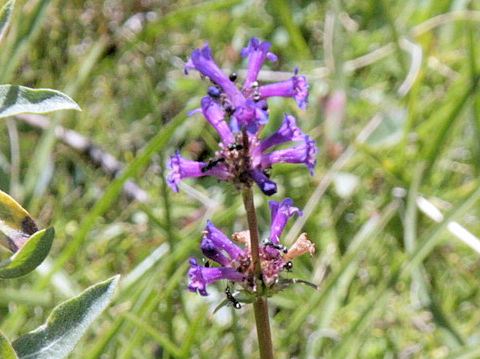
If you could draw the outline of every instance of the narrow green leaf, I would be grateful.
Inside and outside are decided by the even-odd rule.
[[[147,143],[139,154],[132,162],[128,164],[124,170],[108,187],[103,195],[95,204],[85,217],[79,229],[72,240],[64,250],[53,267],[50,273],[40,282],[39,287],[42,288],[47,284],[53,274],[67,263],[75,254],[81,246],[91,228],[95,223],[99,216],[103,215],[115,202],[117,196],[121,193],[124,183],[131,177],[138,173],[150,160],[153,155],[163,149],[167,144],[175,130],[185,121],[187,111],[185,110],[180,113],[165,126]]]
[[[8,340],[3,334],[4,333],[0,332],[0,359],[18,359],[18,358],[13,348]]]
[[[2,235],[0,238],[0,243],[14,252],[21,248],[30,237],[32,235],[38,231],[38,227],[27,211],[7,193],[0,191],[0,231]]]
[[[45,113],[60,110],[72,109],[76,110],[80,110],[79,106],[68,96],[58,91],[50,89],[32,89],[24,86],[6,85],[0,85],[0,118],[3,118],[24,113]]]
[[[9,22],[10,16],[13,10],[15,1],[13,0],[8,0],[2,7],[0,10],[0,42],[2,38],[7,27]]]
[[[53,310],[45,324],[33,331],[22,336],[13,342],[13,346],[17,352],[20,359],[60,359],[65,357],[70,353],[86,331],[89,326],[103,311],[111,301],[117,284],[119,275],[102,282],[101,282],[87,289],[78,296],[70,299],[62,303]]]
[[[402,269],[402,277],[411,274],[413,269],[415,269],[433,250],[440,242],[443,237],[441,236],[444,232],[450,222],[460,217],[474,205],[480,198],[480,187],[464,198],[465,199],[448,212],[442,222],[436,224],[419,239],[418,244],[408,260]]]
[[[312,57],[309,47],[300,29],[297,25],[294,20],[293,13],[291,6],[288,1],[271,1],[270,3],[278,19],[288,32],[291,41],[299,57],[306,59],[311,59]]]
[[[146,334],[150,336],[158,343],[168,352],[175,357],[180,358],[186,358],[189,356],[184,356],[183,352],[166,336],[156,329],[136,316],[127,312],[123,313],[125,318],[136,326],[140,330]]]
[[[0,278],[13,278],[22,276],[32,271],[41,264],[48,254],[50,250],[54,236],[54,229],[52,228],[41,230],[32,235],[25,243],[20,250],[11,257],[5,261],[0,263]]]
[[[451,353],[446,359],[476,359],[480,357],[480,346],[476,345],[471,345],[473,346],[467,346],[463,347],[460,349]]]
[[[380,216],[373,216],[360,230],[352,240],[336,272],[331,274],[328,281],[322,285],[322,290],[312,294],[308,302],[300,308],[291,318],[286,330],[289,332],[297,332],[301,326],[305,321],[307,317],[314,309],[318,307],[331,291],[335,289],[340,282],[342,277],[349,269],[351,261],[356,261],[361,250],[365,250],[372,242],[381,231],[389,222],[398,209],[399,205],[399,201],[393,201],[385,208]]]
[[[471,83],[466,88],[464,92],[458,99],[454,106],[444,119],[436,125],[435,134],[436,134],[431,143],[426,149],[427,157],[426,155],[427,165],[425,172],[425,178],[429,175],[436,162],[442,153],[442,147],[450,133],[452,132],[451,129],[456,121],[461,118],[460,115],[468,99],[475,94],[480,79],[480,75],[477,75],[471,79]]]

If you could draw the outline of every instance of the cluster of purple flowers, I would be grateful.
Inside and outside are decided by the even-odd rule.
[[[242,284],[248,291],[255,292],[256,288],[255,275],[250,253],[250,239],[248,230],[236,233],[232,236],[234,240],[243,244],[243,249],[233,242],[221,231],[214,226],[212,222],[208,221],[201,244],[201,249],[205,257],[218,263],[221,267],[211,267],[199,266],[195,258],[190,259],[191,267],[188,272],[190,279],[189,290],[207,296],[206,286],[213,282],[224,279]],[[289,218],[295,214],[302,215],[301,211],[296,207],[292,207],[293,201],[288,198],[279,203],[275,201],[269,201],[271,216],[270,234],[268,239],[264,240],[260,248],[260,254],[263,283],[268,287],[275,284],[279,275],[283,270],[288,269],[290,261],[294,258],[308,252],[314,254],[314,244],[307,239],[306,233],[301,234],[295,243],[288,250],[280,244],[279,239]]]
[[[312,174],[316,161],[315,157],[317,150],[314,141],[297,126],[295,116],[285,113],[282,125],[278,130],[268,137],[261,139],[259,135],[269,118],[267,99],[274,96],[289,97],[294,98],[301,110],[306,108],[308,97],[308,85],[304,76],[299,76],[297,68],[289,80],[260,86],[257,79],[265,58],[275,62],[278,58],[269,51],[270,44],[253,38],[241,53],[243,57],[248,57],[248,67],[244,84],[241,88],[236,85],[237,74],[225,75],[214,61],[208,44],[192,53],[191,58],[185,65],[185,73],[194,68],[213,83],[207,90],[207,96],[201,99],[201,107],[189,113],[201,113],[220,135],[219,149],[215,154],[215,158],[207,162],[200,162],[183,158],[178,151],[169,158],[168,166],[171,171],[167,179],[169,186],[178,193],[180,181],[184,178],[212,175],[222,180],[231,182],[239,188],[251,185],[254,181],[265,195],[274,195],[277,191],[277,184],[269,178],[268,172],[273,164],[280,162],[305,164]],[[220,267],[200,266],[195,258],[190,259],[191,268],[187,271],[190,278],[189,289],[202,295],[207,295],[206,286],[210,283],[223,279],[239,283],[249,292],[256,292],[257,280],[250,245],[250,231],[237,232],[232,236],[235,241],[244,245],[238,246],[208,220],[201,245],[202,252],[209,259],[219,264]],[[268,288],[276,283],[281,272],[290,268],[292,259],[307,252],[314,253],[314,246],[303,233],[289,250],[279,242],[288,219],[296,213],[303,215],[288,197],[281,202],[270,201],[271,221],[270,236],[261,243],[259,250],[260,264],[263,284]],[[296,142],[296,146],[271,151],[276,146],[288,142]]]
[[[240,89],[236,84],[236,75],[226,76],[211,57],[211,50],[207,44],[201,49],[195,49],[185,67],[185,73],[194,68],[214,84],[208,88],[207,95],[201,101],[201,108],[195,110],[190,113],[201,113],[219,134],[221,141],[215,159],[208,162],[193,161],[182,157],[178,151],[168,160],[168,166],[171,172],[168,178],[168,183],[176,193],[179,183],[183,178],[211,175],[221,180],[232,182],[239,187],[255,182],[266,196],[277,193],[277,185],[268,177],[268,170],[277,162],[306,164],[312,174],[316,162],[315,157],[317,150],[314,141],[297,127],[295,116],[286,113],[282,125],[275,133],[262,140],[259,136],[269,117],[267,99],[274,96],[293,97],[301,110],[306,108],[308,97],[308,84],[304,76],[298,76],[298,68],[290,80],[260,86],[257,79],[261,67],[266,58],[274,62],[278,58],[269,51],[270,44],[253,38],[247,47],[242,50],[242,56],[248,57],[248,68],[245,82]],[[288,142],[297,142],[296,146],[269,152],[273,147]]]

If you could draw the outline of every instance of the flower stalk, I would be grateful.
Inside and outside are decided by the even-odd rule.
[[[268,311],[268,306],[267,297],[263,295],[263,286],[262,275],[259,251],[259,233],[257,220],[254,203],[253,192],[250,186],[244,188],[242,195],[245,209],[247,214],[247,218],[250,235],[250,242],[251,254],[254,267],[257,295],[255,302],[253,303],[255,319],[261,359],[273,359],[273,348],[271,334]]]
[[[271,215],[270,235],[260,242],[259,230],[255,208],[252,185],[256,184],[264,195],[271,196],[277,193],[277,185],[270,177],[270,171],[276,163],[305,164],[313,176],[317,150],[314,141],[297,126],[295,116],[286,113],[281,126],[272,134],[265,136],[261,134],[270,117],[267,100],[271,97],[289,97],[295,100],[299,108],[305,109],[308,101],[308,85],[305,76],[299,76],[296,68],[291,79],[271,84],[259,84],[257,77],[265,60],[276,61],[278,57],[269,51],[271,44],[253,38],[241,53],[243,57],[248,57],[248,68],[244,84],[240,87],[236,82],[238,76],[234,73],[227,76],[214,61],[207,42],[201,49],[194,50],[189,61],[185,65],[185,72],[194,69],[211,81],[207,94],[201,101],[201,107],[190,112],[189,116],[200,112],[218,133],[220,140],[218,149],[208,162],[201,162],[182,157],[178,150],[170,158],[167,164],[171,171],[167,178],[167,184],[177,193],[182,179],[212,176],[221,181],[230,182],[237,190],[241,191],[249,229],[232,234],[231,239],[208,219],[199,248],[207,259],[202,266],[195,257],[190,258],[189,280],[188,289],[203,296],[208,296],[207,285],[226,279],[229,283],[225,291],[227,298],[222,305],[231,304],[237,309],[241,308],[240,302],[253,302],[256,327],[261,359],[273,359],[273,347],[269,319],[267,298],[299,281],[281,278],[281,272],[292,270],[293,266],[291,260],[306,253],[313,254],[315,247],[304,232],[290,248],[281,243],[281,236],[290,217],[303,215],[290,198],[268,202]],[[234,292],[236,286],[244,289],[240,293],[249,297],[243,300]],[[295,143],[294,147],[284,147],[289,143]]]

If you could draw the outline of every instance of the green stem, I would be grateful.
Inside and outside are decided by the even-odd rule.
[[[250,245],[251,253],[255,276],[257,282],[261,283],[261,268],[259,252],[259,235],[257,219],[254,205],[253,192],[251,187],[246,187],[243,192],[243,200],[245,209],[247,214],[247,218],[250,234]]]
[[[260,259],[259,252],[259,234],[252,189],[248,185],[243,191],[243,200],[247,215],[247,219],[250,233],[250,246],[255,275],[257,294],[263,292],[263,285]],[[258,295],[256,300],[253,304],[254,308],[255,319],[261,359],[273,359],[273,349],[271,335],[268,312],[268,305],[267,298],[262,295]],[[260,291],[260,286],[262,291]]]

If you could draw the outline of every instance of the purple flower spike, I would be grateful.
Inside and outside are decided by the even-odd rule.
[[[296,213],[300,216],[304,214],[297,208],[293,206],[293,202],[290,198],[286,198],[280,203],[273,201],[269,201],[269,203],[271,214],[271,219],[270,240],[275,244],[279,244],[279,239],[284,229],[289,218]]]
[[[220,280],[225,279],[236,282],[241,282],[245,280],[245,275],[237,271],[236,269],[227,267],[206,267],[198,266],[195,258],[190,258],[190,263],[191,267],[188,271],[188,275],[190,279],[190,281],[188,285],[188,289],[192,292],[197,292],[203,296],[207,296],[206,286],[211,283]]]
[[[249,57],[248,63],[248,67],[245,84],[243,88],[246,89],[250,87],[257,80],[258,74],[262,66],[265,58],[267,58],[272,61],[277,61],[277,56],[269,51],[271,44],[268,42],[261,42],[256,38],[252,38],[249,43],[248,47],[242,48],[241,55],[244,57]]]
[[[274,134],[267,138],[261,141],[258,149],[261,153],[272,147],[286,142],[295,141],[304,141],[305,134],[298,128],[296,124],[296,120],[294,116],[289,114],[285,114],[283,123],[279,129]]]
[[[204,97],[201,101],[202,111],[205,117],[212,126],[216,129],[220,136],[223,143],[227,145],[235,142],[233,135],[226,121],[224,121],[224,112],[221,106],[209,97]]]
[[[249,172],[249,173],[252,178],[257,184],[258,186],[264,194],[270,196],[276,193],[277,191],[277,187],[276,183],[270,180],[262,171],[258,169],[255,169]]]
[[[259,87],[259,93],[261,98],[266,98],[274,96],[286,97],[290,97],[294,98],[297,104],[301,109],[305,110],[307,106],[309,93],[308,90],[309,86],[306,80],[305,76],[297,76],[298,69],[296,69],[295,74],[291,79],[284,81],[276,83],[269,84]]]
[[[213,241],[206,237],[205,236],[202,240],[200,248],[201,248],[203,254],[208,258],[222,265],[222,266],[226,266],[230,264],[231,260],[227,258],[213,242]]]
[[[224,233],[214,226],[214,224],[208,219],[207,224],[205,231],[205,238],[209,239],[215,247],[219,250],[223,250],[229,255],[232,260],[238,259],[240,256],[244,255],[244,251],[230,240]]]
[[[179,190],[178,185],[183,178],[199,177],[207,175],[212,175],[217,177],[222,180],[228,179],[229,173],[222,163],[217,164],[212,168],[205,170],[207,167],[207,163],[199,162],[183,158],[178,150],[172,155],[167,163],[167,167],[172,171],[167,178],[167,182],[174,192],[178,192]]]
[[[207,41],[203,48],[194,50],[189,61],[185,65],[185,73],[188,74],[188,69],[195,69],[207,77],[216,84],[220,86],[227,95],[229,95],[235,107],[239,105],[245,101],[245,98],[235,85],[223,72],[214,61],[211,55],[211,50]]]
[[[291,163],[303,163],[309,168],[311,176],[313,174],[313,170],[316,163],[315,155],[317,151],[314,141],[310,139],[308,135],[304,135],[304,142],[301,144],[292,148],[283,149],[275,151],[262,155],[261,160],[261,164],[263,168],[270,168],[272,164],[280,162]]]

